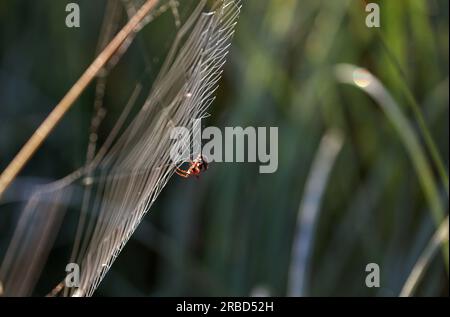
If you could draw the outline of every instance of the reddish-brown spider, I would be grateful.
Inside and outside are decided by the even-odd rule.
[[[202,154],[200,154],[195,160],[191,161],[189,161],[190,165],[188,169],[186,170],[181,169],[177,167],[176,172],[179,176],[186,178],[188,178],[192,176],[196,176],[198,178],[202,170],[207,170],[208,168],[208,163]]]

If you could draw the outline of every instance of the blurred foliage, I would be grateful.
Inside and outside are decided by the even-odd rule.
[[[350,63],[367,68],[378,77],[392,94],[420,135],[420,130],[411,107],[411,95],[419,106],[448,171],[449,143],[448,101],[449,33],[448,0],[377,1],[381,7],[381,29],[370,29],[365,26],[365,2],[358,0],[245,0],[234,43],[218,95],[205,126],[279,126],[279,170],[273,174],[259,174],[256,164],[216,163],[198,180],[172,179],[119,257],[96,293],[100,296],[232,295],[245,296],[263,290],[274,296],[286,296],[292,244],[299,205],[314,156],[323,134],[338,129],[345,137],[344,146],[330,175],[319,216],[310,267],[308,296],[358,295],[396,296],[436,228],[410,159],[397,133],[376,104],[364,94],[354,88],[337,84],[331,68],[338,63]],[[69,29],[64,26],[66,1],[42,0],[5,0],[0,3],[0,169],[4,168],[20,147],[94,58],[106,1],[78,0],[82,11],[81,29]],[[91,86],[35,156],[13,186],[0,207],[0,257],[4,252],[20,208],[32,185],[60,178],[84,163],[95,88]],[[105,100],[108,113],[99,135],[103,139],[129,97],[134,83],[143,77],[142,69],[151,65],[143,87],[150,86],[176,32],[173,17],[168,13],[148,25],[109,76]],[[441,255],[437,254],[418,290],[418,295],[448,295],[448,280]],[[381,289],[369,289],[364,285],[366,263],[377,262],[381,268]],[[66,241],[62,238],[52,256],[63,257]],[[188,13],[193,1],[181,0],[180,11]],[[437,184],[442,192],[442,201],[448,213],[448,197],[441,183]],[[42,291],[51,287],[44,274]]]

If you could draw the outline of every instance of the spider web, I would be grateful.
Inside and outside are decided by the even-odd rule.
[[[166,59],[143,104],[138,104],[137,100],[145,91],[142,85],[137,84],[121,115],[97,152],[95,140],[89,143],[94,148],[88,153],[86,165],[61,180],[37,188],[32,194],[21,215],[0,269],[0,280],[3,284],[4,294],[8,296],[21,296],[30,295],[47,261],[51,249],[68,209],[74,209],[80,212],[71,257],[67,261],[80,264],[80,283],[78,288],[70,288],[55,280],[56,287],[50,295],[81,296],[91,296],[97,288],[114,261],[173,174],[177,166],[170,158],[172,128],[178,126],[188,126],[193,119],[204,117],[214,98],[240,11],[240,0],[216,0],[211,10],[205,12],[206,0],[200,1],[186,21],[177,20],[179,2],[170,0],[161,3],[157,10],[141,27],[165,12],[171,12],[179,29]],[[95,136],[101,116],[101,103],[96,109],[91,126],[91,136]],[[144,0],[133,1],[122,0],[130,15]],[[196,135],[189,135],[184,141],[183,151],[189,152]],[[138,111],[133,115],[131,110],[137,107]],[[103,100],[100,92],[97,100]]]

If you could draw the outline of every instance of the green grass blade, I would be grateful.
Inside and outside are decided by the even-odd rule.
[[[444,219],[445,215],[444,209],[440,197],[437,184],[430,165],[416,134],[411,125],[392,96],[380,81],[372,74],[367,70],[348,64],[340,64],[335,67],[335,74],[338,82],[352,85],[360,89],[365,92],[375,100],[382,109],[395,128],[409,155],[417,174],[434,219],[438,227]],[[445,261],[446,268],[448,273],[448,262],[449,254],[448,249],[444,246],[442,250]]]

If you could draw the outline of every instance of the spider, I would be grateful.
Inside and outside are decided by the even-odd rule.
[[[198,178],[202,170],[207,170],[208,168],[208,163],[202,154],[200,154],[195,160],[191,161],[189,161],[190,165],[188,169],[186,170],[181,169],[177,167],[176,172],[179,176],[186,178],[188,178],[192,176],[196,176]]]

